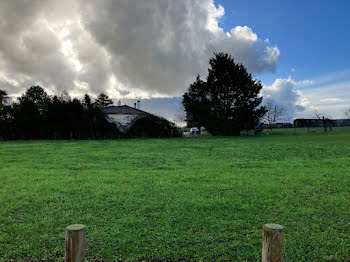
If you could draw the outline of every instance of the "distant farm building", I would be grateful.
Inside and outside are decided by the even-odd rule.
[[[324,119],[326,120],[320,119],[295,119],[293,125],[294,123],[294,127],[321,127],[325,124],[328,126],[337,127],[346,126],[350,126],[350,119]]]

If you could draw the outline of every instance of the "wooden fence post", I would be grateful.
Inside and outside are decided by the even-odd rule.
[[[262,256],[262,262],[282,262],[283,260],[283,244],[284,246],[283,239],[283,235],[284,227],[280,225],[276,224],[265,224],[263,227],[263,235]]]
[[[85,226],[80,224],[72,224],[74,225],[67,226],[65,230],[65,262],[83,262],[85,259]]]

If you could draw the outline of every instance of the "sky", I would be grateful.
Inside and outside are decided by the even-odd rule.
[[[214,52],[229,52],[237,62],[243,63],[256,79],[261,80],[264,86],[262,95],[286,107],[289,119],[312,116],[316,110],[333,118],[344,118],[344,109],[350,105],[350,65],[349,58],[350,34],[347,33],[350,23],[347,13],[350,8],[350,2],[346,0],[331,1],[325,0],[293,1],[261,0],[146,0],[103,0],[99,1],[85,0],[49,0],[45,1],[3,0],[0,4],[0,89],[4,89],[11,97],[19,97],[29,86],[40,85],[51,95],[66,91],[73,97],[81,97],[85,92],[94,96],[102,92],[106,93],[116,102],[132,105],[136,99],[141,99],[142,109],[174,120],[181,104],[181,96],[199,73],[203,79],[207,75],[208,63]]]

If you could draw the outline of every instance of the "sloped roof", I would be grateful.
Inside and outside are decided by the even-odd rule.
[[[132,107],[131,107],[127,105],[124,105],[120,106],[110,106],[102,109],[103,112],[107,114],[129,114],[133,115],[148,114],[150,114],[146,112]]]

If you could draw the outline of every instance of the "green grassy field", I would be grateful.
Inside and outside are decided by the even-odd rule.
[[[269,136],[261,135],[254,137],[211,137],[179,139],[149,139],[94,141],[52,141],[0,142],[0,260],[19,259],[46,259],[63,260],[64,250],[64,229],[68,224],[81,223],[87,226],[87,258],[134,260],[149,259],[160,259],[260,261],[263,224],[269,222],[285,225],[285,261],[350,261],[350,133],[343,132],[287,135],[277,133]]]

